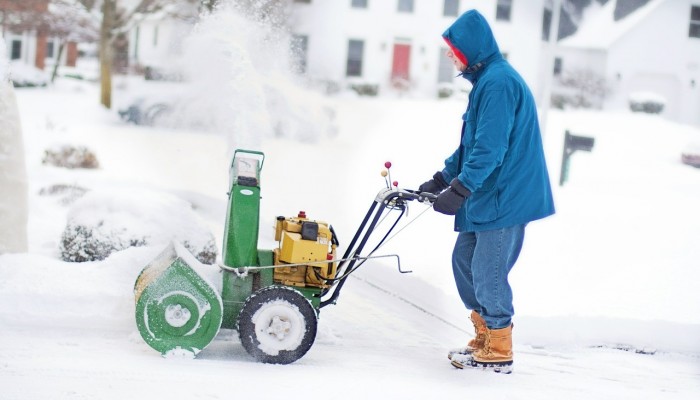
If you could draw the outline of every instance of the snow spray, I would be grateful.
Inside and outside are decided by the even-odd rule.
[[[291,50],[291,36],[284,24],[285,12],[272,15],[256,8],[262,7],[254,3],[244,10],[241,5],[223,5],[210,14],[204,15],[183,44],[183,69],[200,102],[199,109],[208,115],[216,130],[226,134],[230,143],[229,147],[260,148],[261,140],[266,137],[283,136],[299,139],[301,133],[315,137],[319,128],[324,126],[324,121],[312,120],[318,117],[300,104],[314,103],[307,101],[310,94],[299,83],[300,78],[294,74],[294,57]]]

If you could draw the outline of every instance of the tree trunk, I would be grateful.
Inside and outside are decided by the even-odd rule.
[[[59,46],[57,58],[55,62],[53,70],[51,79],[51,83],[55,83],[54,82],[57,76],[62,56],[65,46],[66,42],[62,39]]]
[[[100,54],[101,89],[101,104],[109,109],[111,108],[112,74],[112,60],[111,37],[111,29],[113,25],[115,7],[114,0],[105,0],[103,6],[103,15],[100,36],[99,48]]]

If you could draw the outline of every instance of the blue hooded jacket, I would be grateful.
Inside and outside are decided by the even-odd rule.
[[[523,79],[502,56],[489,25],[482,15],[474,9],[461,15],[443,34],[443,38],[466,57],[468,64],[462,75],[473,84],[463,122],[460,147],[446,160],[442,173],[447,183],[456,178],[472,192],[455,216],[455,230],[471,232],[498,229],[526,223],[554,214],[554,207],[549,177],[545,160],[536,107],[532,94]]]

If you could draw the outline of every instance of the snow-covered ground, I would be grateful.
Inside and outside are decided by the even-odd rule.
[[[515,372],[509,376],[453,368],[445,357],[448,349],[463,345],[472,335],[467,313],[458,299],[451,274],[450,256],[455,236],[451,219],[415,203],[400,230],[378,253],[401,255],[402,268],[414,273],[401,275],[389,258],[369,262],[348,279],[337,305],[322,309],[316,343],[303,358],[287,366],[258,364],[245,352],[234,331],[225,330],[193,360],[163,358],[142,340],[135,325],[134,282],[140,271],[161,252],[166,236],[150,241],[159,245],[125,249],[97,262],[71,263],[61,261],[60,240],[68,218],[103,219],[137,234],[208,236],[200,231],[208,228],[221,249],[230,159],[235,147],[249,147],[266,152],[262,178],[260,248],[272,248],[274,217],[305,211],[310,218],[331,222],[340,236],[341,254],[384,181],[380,174],[385,161],[392,161],[391,178],[404,188],[415,188],[439,169],[456,144],[465,99],[438,100],[338,97],[323,99],[293,83],[284,41],[264,27],[225,10],[203,20],[183,44],[183,58],[192,72],[190,92],[174,94],[164,89],[182,89],[183,85],[114,77],[114,103],[119,108],[144,95],[181,99],[173,119],[179,123],[196,113],[191,125],[209,128],[209,133],[129,125],[98,105],[98,85],[62,78],[47,88],[17,89],[29,188],[28,252],[0,255],[0,399],[42,399],[206,398],[289,399],[325,396],[337,398],[426,399],[449,397],[487,397],[491,399],[696,399],[700,397],[700,222],[700,170],[680,163],[681,152],[700,143],[700,129],[667,122],[662,116],[576,111],[552,111],[547,118],[545,143],[558,214],[528,226],[525,248],[510,278],[515,291]],[[67,145],[84,146],[96,153],[99,169],[66,169],[42,165],[45,150]],[[572,155],[568,183],[558,186],[564,131],[596,138],[593,152]],[[6,79],[8,63],[0,59],[0,79]],[[217,266],[205,269],[216,278]]]
[[[406,223],[416,218],[380,251],[401,256],[402,268],[415,271],[402,276],[390,261],[369,262],[350,279],[336,305],[322,310],[316,342],[304,358],[287,366],[258,364],[246,354],[234,332],[225,330],[194,360],[164,359],[141,340],[134,321],[133,283],[141,269],[162,250],[158,247],[130,248],[99,262],[67,263],[59,259],[59,241],[70,206],[60,196],[40,195],[41,189],[54,184],[73,184],[95,191],[166,192],[190,202],[221,245],[232,143],[223,135],[139,127],[125,124],[98,106],[98,88],[90,83],[62,80],[54,87],[16,91],[24,132],[30,192],[29,253],[0,255],[0,399],[248,398],[253,399],[305,398],[315,396],[414,399],[485,396],[495,399],[697,399],[700,395],[700,212],[700,170],[679,163],[682,148],[700,139],[699,129],[667,122],[662,117],[625,113],[551,112],[545,138],[557,209],[556,216],[529,225],[524,251],[510,278],[515,289],[515,372],[510,376],[452,368],[445,355],[472,336],[467,315],[456,295],[449,260],[454,237],[451,219],[412,204]],[[401,187],[414,188],[434,173],[455,144],[463,105],[461,100],[364,99],[340,97],[329,100],[336,109],[337,134],[305,143],[279,138],[263,138],[260,149],[267,155],[262,174],[261,247],[271,247],[274,216],[306,211],[310,218],[332,222],[342,244],[346,245],[384,180],[380,175],[385,160],[393,161],[392,177]],[[101,167],[96,170],[70,170],[41,165],[44,150],[57,144],[84,145],[96,152]],[[566,186],[557,187],[564,130],[596,139],[592,153],[574,153]]]

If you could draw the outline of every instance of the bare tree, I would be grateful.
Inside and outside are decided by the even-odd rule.
[[[20,32],[30,30],[35,30],[37,26],[37,21],[42,14],[47,11],[48,0],[0,0],[0,23],[3,35],[7,32]]]
[[[97,25],[92,15],[76,0],[52,0],[49,5],[48,12],[46,16],[46,28],[51,35],[59,39],[59,45],[57,57],[57,61],[54,66],[51,80],[53,83],[57,75],[60,62],[65,46],[69,42],[95,42],[99,37]]]
[[[117,41],[123,40],[126,34],[132,27],[146,16],[158,12],[164,12],[164,15],[177,15],[180,7],[186,5],[199,4],[199,0],[76,0],[87,10],[100,17],[99,46],[101,86],[100,102],[107,108],[111,108],[112,88],[112,79],[114,60],[114,46]]]
[[[234,3],[235,6],[243,10],[249,16],[261,22],[266,23],[276,28],[284,28],[287,24],[287,15],[289,11],[288,6],[290,2],[289,0],[236,0]]]

